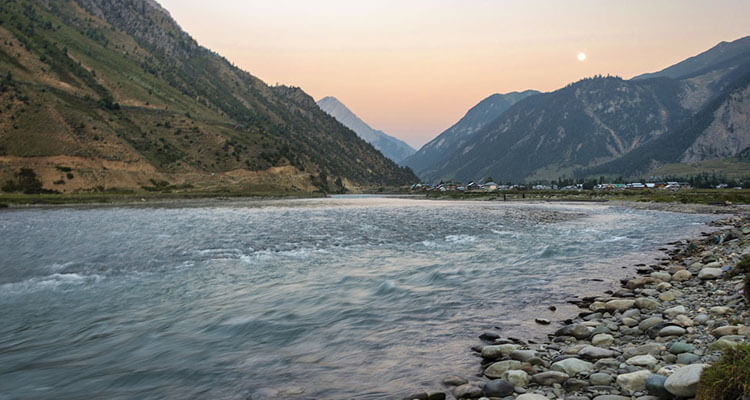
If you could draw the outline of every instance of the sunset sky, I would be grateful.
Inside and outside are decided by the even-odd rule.
[[[208,47],[269,84],[279,83],[301,87],[316,99],[334,95],[371,126],[402,139],[418,148],[458,120],[469,108],[488,95],[528,89],[550,91],[589,75],[610,74],[629,78],[638,74],[658,70],[701,52],[723,40],[730,41],[750,34],[750,0],[573,1],[407,0],[263,0],[158,0],[201,45]],[[579,61],[579,52],[587,55],[584,61]]]

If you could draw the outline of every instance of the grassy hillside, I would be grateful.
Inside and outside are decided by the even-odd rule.
[[[271,87],[194,42],[164,11],[143,0],[110,1],[106,0],[4,0],[0,12],[0,181],[8,180],[21,167],[34,168],[46,188],[65,192],[86,189],[138,188],[151,185],[151,181],[210,186],[227,180],[239,185],[264,180],[290,191],[339,190],[343,186],[403,185],[417,180],[410,171],[399,167],[318,108],[310,97],[298,88]]]

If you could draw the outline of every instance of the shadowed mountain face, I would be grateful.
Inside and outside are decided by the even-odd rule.
[[[415,153],[414,149],[403,141],[388,135],[382,131],[373,129],[350,110],[342,103],[334,97],[329,96],[319,100],[317,103],[321,109],[332,116],[338,121],[355,132],[360,137],[367,142],[371,144],[384,155],[390,159],[399,163],[407,157]]]
[[[462,119],[425,145],[415,154],[406,159],[403,163],[411,168],[422,177],[431,175],[439,168],[438,164],[443,158],[457,148],[461,147],[473,134],[498,117],[516,102],[539,92],[531,90],[521,92],[514,92],[506,94],[494,94],[486,98],[470,109]]]
[[[552,180],[562,176],[627,175],[642,174],[664,163],[691,162],[736,156],[748,146],[747,80],[750,73],[750,51],[748,37],[729,43],[723,43],[713,49],[659,73],[628,80],[612,77],[597,77],[580,81],[554,92],[535,95],[520,101],[474,132],[465,136],[440,157],[418,166],[410,163],[422,150],[407,161],[425,181],[455,179],[464,181],[481,179],[490,175],[497,180]],[[441,143],[440,136],[424,147]]]
[[[137,188],[153,180],[196,184],[221,178],[245,182],[262,181],[271,186],[280,183],[265,177],[267,171],[283,170],[296,182],[283,182],[291,190],[302,190],[314,184],[325,189],[336,179],[355,186],[402,185],[417,180],[410,170],[399,167],[330,116],[319,109],[314,100],[298,87],[271,87],[197,43],[153,0],[76,0],[42,1],[21,0],[3,3],[0,13],[0,71],[3,75],[0,94],[7,108],[0,116],[0,180],[22,167],[36,168],[46,186],[61,191],[97,186]],[[62,163],[82,178],[51,185],[60,175],[54,170]]]

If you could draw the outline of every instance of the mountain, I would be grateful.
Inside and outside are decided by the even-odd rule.
[[[403,164],[410,167],[421,177],[433,175],[439,168],[436,164],[455,149],[461,147],[473,134],[498,117],[515,103],[529,96],[540,93],[533,90],[529,90],[522,92],[515,92],[504,94],[494,94],[484,99],[468,111],[459,121],[425,145],[416,153],[403,161]]]
[[[633,78],[633,80],[654,78],[659,77],[665,77],[675,79],[681,79],[700,72],[707,69],[716,69],[716,67],[726,63],[743,64],[750,60],[750,36],[730,42],[723,41],[710,49],[704,52],[657,72],[639,75]]]
[[[11,177],[21,168],[32,168],[40,178],[45,189],[61,191],[157,188],[175,186],[205,188],[215,187],[270,188],[292,191],[341,190],[343,186],[364,187],[407,184],[417,179],[410,170],[398,166],[329,115],[320,110],[313,99],[298,87],[270,86],[195,42],[154,0],[19,0],[4,2],[0,10],[0,97],[4,106],[0,118],[0,184]]]
[[[336,98],[329,96],[319,100],[317,104],[321,109],[332,116],[338,121],[356,133],[367,142],[371,144],[384,155],[390,159],[397,162],[401,161],[415,152],[413,148],[404,142],[381,131],[372,128],[358,117]]]
[[[576,177],[607,175],[636,176],[666,163],[699,161],[737,156],[748,144],[748,110],[744,103],[747,77],[750,72],[749,53],[740,51],[748,40],[742,39],[726,45],[720,45],[675,69],[667,68],[665,75],[626,80],[614,77],[598,77],[585,79],[553,92],[529,97],[515,104],[497,118],[475,132],[433,164],[434,168],[430,170],[415,168],[421,178],[432,181],[454,179],[465,181],[480,179],[490,176],[499,181],[516,181],[553,180],[563,176]]]

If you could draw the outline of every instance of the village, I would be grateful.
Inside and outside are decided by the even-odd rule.
[[[592,184],[580,183],[567,185],[563,186],[555,184],[535,184],[531,185],[519,184],[499,184],[490,180],[484,183],[479,183],[472,181],[466,184],[458,182],[441,182],[437,184],[420,183],[412,185],[409,189],[413,192],[472,192],[476,193],[485,192],[512,191],[534,190],[538,191],[542,190],[547,191],[575,191],[592,190],[607,191],[630,190],[641,190],[645,189],[675,191],[684,190],[694,188],[687,182],[679,182],[675,181],[663,182],[654,182],[642,183],[638,182],[628,183],[604,183]],[[720,184],[714,187],[717,189],[724,189],[729,188],[729,184]],[[735,189],[741,189],[741,187],[732,187]]]

